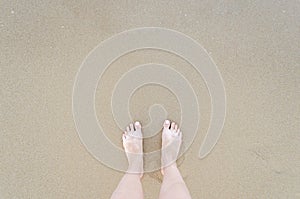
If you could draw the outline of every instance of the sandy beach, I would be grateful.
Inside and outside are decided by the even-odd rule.
[[[194,1],[55,1],[0,1],[0,168],[0,198],[63,199],[109,198],[123,176],[122,172],[109,168],[93,157],[79,138],[72,113],[72,94],[77,72],[86,56],[101,42],[116,34],[130,29],[142,27],[161,27],[175,30],[184,33],[202,45],[217,66],[223,79],[226,92],[226,115],[224,127],[220,138],[211,153],[203,159],[199,159],[199,149],[208,130],[211,114],[211,99],[205,82],[190,64],[171,53],[148,49],[132,52],[112,63],[98,82],[95,97],[95,107],[98,120],[107,136],[113,144],[121,148],[121,135],[123,129],[116,124],[111,107],[112,91],[121,76],[137,65],[148,63],[158,63],[167,64],[186,78],[192,86],[197,97],[200,114],[200,125],[193,143],[178,161],[180,171],[193,198],[300,198],[300,24],[300,2],[295,0],[287,1],[220,1],[214,0]],[[140,120],[144,126],[151,121],[148,111],[152,104],[163,104],[169,119],[180,122],[181,118],[180,104],[173,93],[161,86],[149,84],[139,89],[130,98],[130,114],[134,120]],[[144,175],[143,186],[146,199],[158,197],[162,176],[158,170]],[[160,147],[159,134],[153,138],[145,141],[144,151],[153,151]],[[145,166],[158,163],[154,160],[148,160]],[[155,128],[159,128],[160,123],[154,123]],[[153,111],[154,116],[162,113]]]

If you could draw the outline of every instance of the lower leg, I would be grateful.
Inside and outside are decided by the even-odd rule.
[[[163,169],[164,176],[162,186],[160,192],[160,194],[159,199],[170,199],[168,198],[177,199],[189,199],[191,198],[190,194],[182,177],[176,165],[176,163],[174,163],[174,164]]]
[[[111,197],[111,199],[129,199],[127,198],[134,199],[143,199],[143,192],[142,185],[140,179],[140,174],[132,174],[128,173],[124,175],[115,191],[114,192]]]

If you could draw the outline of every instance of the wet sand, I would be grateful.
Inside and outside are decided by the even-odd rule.
[[[300,3],[296,1],[185,1],[146,2],[96,1],[85,2],[55,1],[46,1],[38,3],[30,1],[4,1],[0,3],[0,67],[1,71],[0,85],[1,89],[0,106],[1,135],[0,142],[0,198],[109,198],[123,174],[103,165],[90,155],[78,137],[72,115],[72,91],[76,74],[82,62],[89,52],[102,41],[117,33],[136,27],[153,26],[169,28],[185,33],[201,44],[209,53],[219,68],[224,81],[227,97],[227,113],[223,132],[217,144],[210,155],[200,160],[198,156],[199,149],[208,128],[211,111],[209,94],[203,80],[190,65],[171,54],[152,50],[144,50],[131,53],[114,62],[105,73],[98,85],[96,95],[96,109],[98,118],[108,136],[116,145],[121,146],[119,134],[121,130],[114,122],[110,107],[111,90],[122,75],[136,65],[150,62],[165,63],[173,67],[187,78],[193,86],[199,101],[199,108],[201,113],[200,126],[196,139],[180,161],[180,169],[193,198],[300,198],[300,123],[299,119],[300,111]],[[175,96],[163,87],[148,85],[137,91],[132,97],[130,107],[133,118],[138,119],[145,125],[149,122],[148,108],[154,103],[165,104],[169,119],[180,121],[180,108]],[[161,176],[158,171],[144,175],[143,184],[146,198],[157,198],[160,186]],[[152,150],[160,146],[149,141],[145,150]]]

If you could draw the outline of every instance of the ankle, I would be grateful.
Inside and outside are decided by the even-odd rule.
[[[161,172],[163,176],[166,172],[167,172],[171,170],[178,169],[177,166],[176,162],[172,163],[172,164],[165,167],[161,168]]]
[[[126,173],[139,175],[142,176],[144,172],[143,166],[143,162],[136,162],[132,164],[129,164],[128,168],[126,172]]]

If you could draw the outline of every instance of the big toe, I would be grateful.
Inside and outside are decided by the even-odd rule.
[[[170,121],[169,120],[165,120],[163,125],[164,129],[169,129],[170,127]]]
[[[137,137],[138,138],[142,138],[142,127],[140,122],[138,121],[137,120],[134,124],[135,131],[133,132],[133,136]]]
[[[137,120],[134,124],[136,130],[141,130],[141,123],[138,121]]]

